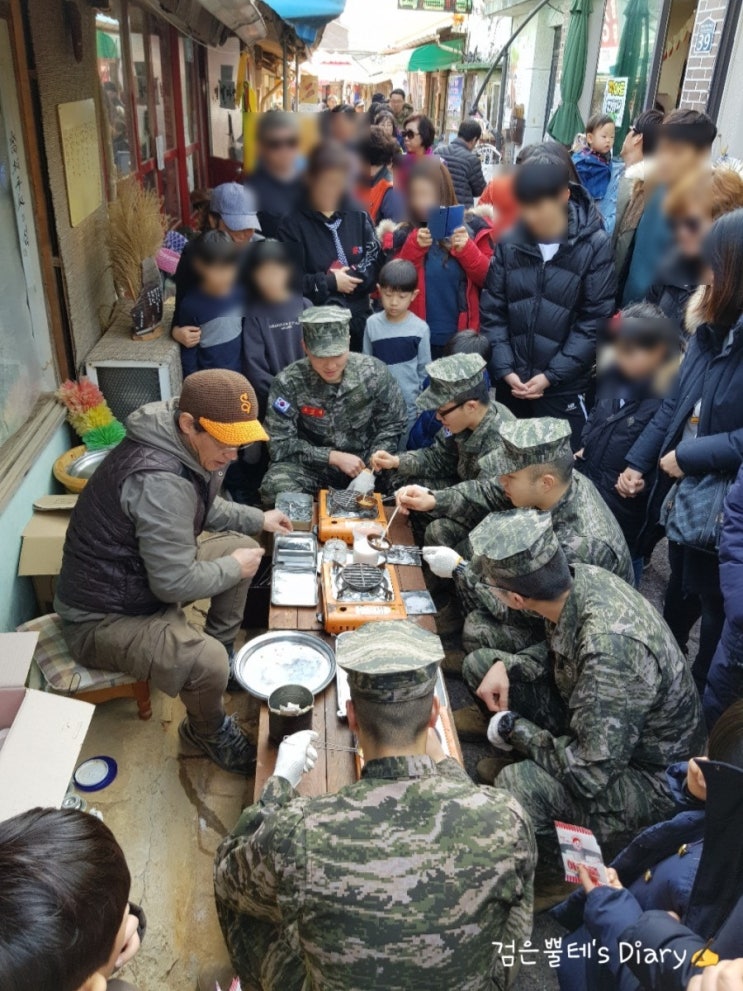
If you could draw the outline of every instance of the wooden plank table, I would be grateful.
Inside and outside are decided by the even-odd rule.
[[[300,794],[312,796],[335,792],[340,788],[355,781],[357,777],[354,753],[319,748],[317,765],[310,774],[304,776],[298,790]],[[339,719],[337,713],[338,705],[336,683],[334,678],[330,685],[314,701],[313,728],[329,746],[352,747],[354,743],[352,734],[345,720]],[[333,639],[324,631],[322,621],[317,617],[322,608],[322,603],[317,607],[271,607],[269,614],[269,630],[299,630],[311,633],[329,642]],[[270,741],[268,735],[268,709],[265,703],[261,705],[259,722],[254,797],[258,799],[268,777],[273,773],[278,747]],[[421,591],[426,589],[422,568],[417,566],[395,566],[402,591]],[[398,514],[390,527],[389,536],[393,544],[412,546],[414,542],[408,519]],[[453,756],[463,764],[461,751],[452,720],[447,717],[450,709],[442,714],[447,723],[449,741],[454,750]],[[434,615],[409,617],[420,626],[432,632],[436,632]],[[394,507],[385,507],[388,520]]]

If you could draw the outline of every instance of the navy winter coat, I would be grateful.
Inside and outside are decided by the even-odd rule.
[[[617,369],[612,369],[600,377],[596,402],[583,431],[582,437],[583,457],[575,461],[575,467],[592,481],[617,520],[628,543],[633,559],[642,553],[636,545],[644,522],[647,505],[647,489],[634,499],[623,499],[615,489],[619,474],[626,468],[627,453],[658,410],[661,400],[649,384],[628,382]]]
[[[707,787],[704,847],[688,910],[682,923],[662,911],[647,911],[621,935],[624,943],[639,941],[658,955],[661,949],[675,951],[676,958],[670,953],[659,962],[629,961],[629,966],[644,988],[654,991],[685,991],[691,978],[702,971],[692,963],[696,954],[700,954],[704,963],[743,957],[743,770],[729,765],[710,761],[700,763],[705,776]],[[683,964],[678,966],[678,958],[683,958]]]
[[[688,475],[703,475],[714,472],[732,473],[737,471],[743,461],[743,316],[733,328],[730,341],[726,343],[727,331],[714,328],[707,324],[700,325],[691,339],[675,384],[653,418],[627,455],[627,465],[645,474],[651,472],[665,453],[675,450],[680,468]],[[673,482],[664,472],[659,472],[650,497],[647,518],[650,527],[657,523],[663,500]],[[696,439],[681,441],[685,426],[696,403],[702,399]]]
[[[624,889],[597,888],[587,897],[579,890],[551,913],[568,929],[584,924],[575,934],[581,944],[594,940],[608,951],[609,961],[600,964],[596,953],[581,966],[563,956],[559,976],[562,991],[594,991],[650,989],[683,989],[694,972],[690,965],[691,953],[678,972],[671,969],[676,957],[667,965],[669,984],[660,975],[663,968],[639,967],[631,960],[621,963],[620,950],[625,953],[638,940],[643,948],[657,950],[669,944],[660,934],[665,932],[665,920],[686,934],[696,953],[710,937],[719,941],[717,952],[730,945],[732,922],[728,915],[736,912],[743,890],[743,770],[720,762],[706,762],[702,765],[708,788],[706,805],[694,799],[684,788],[685,763],[669,768],[669,784],[681,811],[672,819],[645,830],[613,861]],[[665,876],[660,883],[651,875],[662,862],[678,865],[677,891]],[[684,926],[674,921],[667,913],[672,910],[682,915]],[[739,934],[736,956],[743,952],[743,935]],[[686,973],[685,979],[673,984],[678,973]],[[688,852],[678,856],[684,844]],[[634,885],[637,897],[627,889]]]
[[[718,647],[711,664],[704,696],[704,711],[709,729],[731,704],[743,697],[743,469],[742,467],[727,496],[719,553],[719,570],[721,590],[723,594],[726,620]]]
[[[481,296],[481,330],[492,343],[491,378],[496,382],[515,371],[525,383],[537,373],[544,373],[550,381],[549,395],[572,395],[583,392],[589,384],[596,353],[596,341],[615,309],[616,277],[610,236],[603,229],[600,215],[583,186],[570,184],[571,196],[568,205],[568,235],[551,261],[544,262],[538,246],[521,222],[505,235],[496,247]]]

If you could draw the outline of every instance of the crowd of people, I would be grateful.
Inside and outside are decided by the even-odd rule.
[[[561,990],[724,991],[743,988],[743,829],[743,469],[743,177],[711,159],[716,125],[702,112],[640,113],[615,158],[615,121],[596,114],[573,151],[551,141],[523,148],[514,167],[486,183],[476,151],[482,123],[464,119],[453,141],[438,143],[434,124],[397,90],[363,110],[337,103],[322,112],[317,146],[303,150],[296,119],[280,111],[263,114],[256,132],[258,166],[251,177],[213,189],[203,231],[185,246],[177,271],[173,336],[181,347],[184,383],[180,397],[141,408],[127,421],[128,434],[87,484],[72,516],[55,603],[71,653],[83,664],[131,673],[184,702],[181,742],[231,772],[252,774],[256,748],[223,705],[249,586],[265,554],[259,534],[291,531],[290,519],[274,507],[278,494],[344,488],[368,468],[411,521],[436,609],[437,635],[406,620],[367,624],[338,642],[337,659],[350,681],[347,717],[365,759],[361,779],[337,793],[306,799],[295,791],[317,759],[318,736],[309,730],[284,739],[260,801],[248,807],[216,853],[215,892],[220,923],[242,990],[510,988],[516,972],[506,960],[530,944],[534,913],[550,907],[566,933],[557,956]],[[107,827],[79,813],[36,810],[0,826],[0,990],[98,991],[140,945],[144,916],[130,901],[127,863]],[[454,712],[459,738],[490,747],[473,780],[444,751],[436,733],[438,669],[468,686],[472,703]],[[556,820],[593,833],[609,866],[604,884],[586,862],[576,865],[582,885],[567,898]],[[662,615],[641,592],[645,568],[667,552],[669,574]],[[183,605],[211,598],[204,631],[189,626]]]

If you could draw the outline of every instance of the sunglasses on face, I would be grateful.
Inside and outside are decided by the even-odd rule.
[[[403,133],[403,137],[408,140],[411,140],[418,136],[420,132],[407,129]]]

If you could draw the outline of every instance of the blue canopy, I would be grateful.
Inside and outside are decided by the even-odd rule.
[[[343,14],[346,0],[265,0],[263,1],[294,29],[299,39],[310,45],[314,44],[327,23]]]

